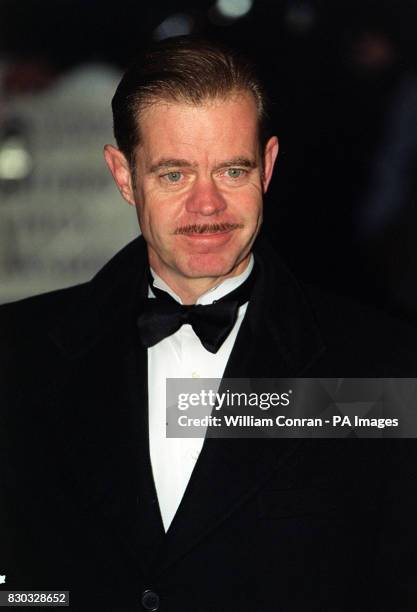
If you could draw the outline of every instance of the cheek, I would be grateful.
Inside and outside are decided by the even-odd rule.
[[[242,195],[236,202],[236,210],[239,210],[241,215],[248,220],[254,220],[259,217],[262,213],[263,204],[262,200],[262,196],[258,189],[253,188],[247,193]]]
[[[146,193],[138,194],[137,203],[137,212],[143,235],[150,232],[157,231],[159,226],[164,222],[164,208],[160,205],[156,199],[152,198],[150,194]]]
[[[146,241],[151,245],[159,252],[169,252],[173,247],[173,241],[175,237],[173,234],[174,230],[177,226],[173,212],[173,207],[166,205],[166,203],[159,201],[151,204],[148,202],[140,208],[139,221],[142,233]]]
[[[243,187],[245,188],[236,190],[236,193],[233,195],[236,202],[242,202],[246,209],[255,211],[257,209],[262,205],[263,194],[262,187],[260,180],[255,179]]]
[[[186,194],[180,194],[161,192],[161,190],[154,189],[148,191],[143,198],[143,214],[150,223],[164,227],[174,226],[185,207]]]

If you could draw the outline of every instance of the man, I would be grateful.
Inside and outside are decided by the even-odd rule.
[[[121,194],[137,211],[143,237],[131,243],[86,284],[3,307],[1,320],[3,377],[1,428],[3,514],[0,571],[7,576],[7,589],[70,590],[70,605],[77,609],[219,612],[338,611],[414,609],[416,602],[416,466],[413,440],[207,439],[203,442],[165,438],[165,377],[346,377],[413,376],[416,370],[416,344],[407,329],[310,289],[301,289],[271,248],[257,239],[262,220],[262,199],[270,181],[278,149],[277,139],[266,132],[266,98],[250,66],[239,57],[212,44],[181,37],[160,43],[125,74],[112,101],[117,147],[106,145],[105,158]],[[219,303],[230,323],[220,328],[215,321]]]

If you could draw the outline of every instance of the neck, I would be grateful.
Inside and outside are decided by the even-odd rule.
[[[249,264],[250,258],[250,253],[246,258],[241,262],[229,273],[222,276],[214,277],[189,278],[178,275],[169,274],[164,270],[160,270],[151,265],[151,266],[158,275],[171,289],[181,300],[182,304],[187,305],[191,305],[196,303],[199,297],[214,287],[218,286],[225,280],[242,274]]]

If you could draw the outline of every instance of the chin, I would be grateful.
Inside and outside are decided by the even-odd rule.
[[[180,267],[185,275],[190,278],[205,278],[209,277],[214,278],[233,274],[233,270],[235,270],[244,258],[229,257],[210,254],[211,255],[196,255],[189,257],[185,265]]]

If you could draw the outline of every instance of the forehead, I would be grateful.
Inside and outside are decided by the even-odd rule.
[[[203,154],[215,158],[234,155],[255,155],[258,144],[258,114],[255,100],[252,94],[244,92],[235,94],[223,99],[208,100],[198,105],[181,102],[172,102],[160,100],[149,106],[141,113],[139,121],[140,143],[137,153],[141,152],[146,156],[171,156],[189,158]]]

